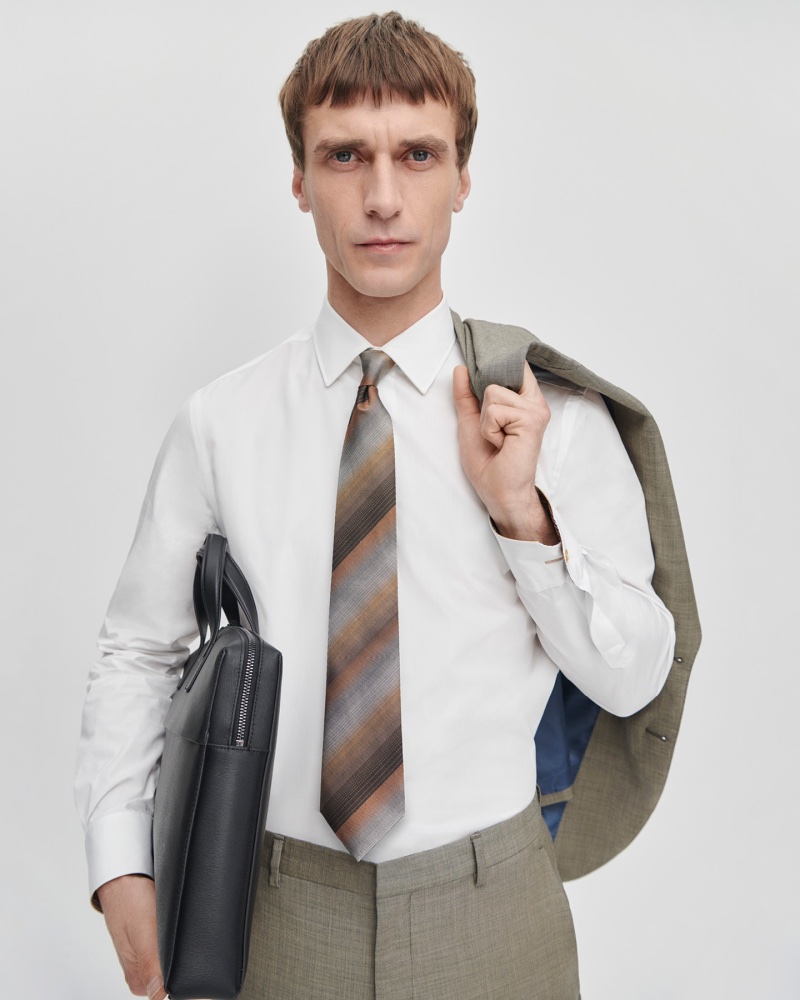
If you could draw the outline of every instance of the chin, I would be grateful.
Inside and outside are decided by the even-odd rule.
[[[385,299],[400,298],[413,290],[415,286],[411,285],[391,286],[382,285],[378,287],[371,286],[360,289],[362,295],[373,298],[381,298]]]
[[[349,284],[361,295],[376,298],[393,298],[402,296],[413,290],[419,284],[419,279],[410,278],[402,279],[398,276],[387,274],[372,276],[358,280],[354,275],[352,280],[347,278]]]

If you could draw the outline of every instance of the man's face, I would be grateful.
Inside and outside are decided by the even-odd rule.
[[[450,108],[435,100],[416,105],[403,100],[385,100],[380,108],[369,98],[347,107],[317,106],[307,110],[304,125],[305,168],[295,168],[292,188],[302,211],[312,212],[318,239],[328,262],[329,295],[332,302],[357,295],[384,299],[420,292],[435,304],[440,296],[440,262],[449,238],[452,213],[462,208],[470,187],[468,171],[456,167],[455,122]]]

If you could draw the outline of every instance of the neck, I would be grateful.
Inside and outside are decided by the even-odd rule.
[[[443,298],[439,273],[431,275],[409,291],[399,296],[389,297],[379,297],[363,295],[346,282],[338,273],[329,266],[328,285],[328,298],[331,306],[344,320],[375,347],[381,347],[415,323],[439,304]]]

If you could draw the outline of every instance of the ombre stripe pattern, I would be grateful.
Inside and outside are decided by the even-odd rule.
[[[394,444],[391,418],[378,397],[377,382],[395,365],[391,358],[376,349],[361,353],[363,376],[345,437],[340,468],[335,521],[329,626],[329,643],[322,771],[321,812],[349,852],[359,861],[404,814],[404,798],[399,665]]]

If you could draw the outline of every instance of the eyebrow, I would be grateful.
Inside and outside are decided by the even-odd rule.
[[[419,137],[407,140],[403,140],[400,144],[401,148],[407,149],[428,148],[440,154],[446,154],[450,149],[449,145],[445,140],[433,135],[424,135]]]
[[[366,140],[362,139],[336,138],[322,139],[314,148],[314,154],[331,152],[345,148],[350,149],[358,149],[363,148],[366,144]]]
[[[367,140],[359,138],[346,138],[329,138],[320,140],[315,146],[313,151],[314,155],[328,153],[343,149],[361,149],[367,145]],[[410,149],[427,148],[442,155],[446,154],[450,150],[450,146],[445,140],[433,135],[425,135],[403,140],[398,145],[403,149]]]

